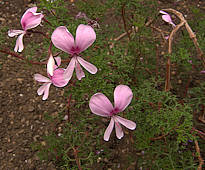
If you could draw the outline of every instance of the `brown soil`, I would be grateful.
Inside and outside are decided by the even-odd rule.
[[[36,92],[40,85],[32,78],[35,73],[39,73],[46,76],[45,74],[45,70],[42,66],[36,65],[29,66],[22,61],[9,55],[0,54],[0,111],[0,168],[2,170],[36,169],[49,170],[56,169],[52,162],[40,161],[35,152],[31,148],[31,146],[34,142],[39,141],[43,144],[45,144],[41,137],[50,132],[55,126],[50,122],[45,120],[44,115],[46,112],[55,117],[58,113],[59,109],[65,107],[66,100],[63,96],[63,88],[55,88],[51,86],[49,97],[47,101],[42,101],[42,96],[38,96]],[[19,20],[26,9],[32,5],[30,1],[14,0],[6,0],[2,1],[0,0],[0,22],[2,25],[18,29],[20,28]],[[8,41],[15,41],[17,38],[9,38]]]

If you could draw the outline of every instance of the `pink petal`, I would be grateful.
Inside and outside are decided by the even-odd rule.
[[[201,71],[200,73],[204,74],[205,72],[205,70]]]
[[[95,93],[97,94],[94,94],[91,98],[89,102],[89,106],[91,110],[91,112],[97,115],[105,117],[109,116],[113,109],[113,107],[110,101],[104,94],[100,93]]]
[[[9,30],[8,32],[8,36],[11,37],[13,37],[20,34],[25,34],[25,31],[21,30]]]
[[[48,98],[49,94],[49,90],[51,83],[48,83],[45,88],[44,94],[42,100],[46,100]]]
[[[44,93],[46,86],[48,83],[45,83],[41,86],[40,87],[37,91],[38,96],[39,95],[42,95]]]
[[[122,112],[130,103],[132,99],[133,95],[133,94],[131,90],[128,86],[124,85],[119,85],[115,88],[114,93],[114,98],[115,108],[116,110],[117,108],[118,112]]]
[[[193,63],[192,60],[188,60],[188,61],[191,65]]]
[[[49,90],[51,83],[44,83],[37,91],[38,95],[40,95],[44,94],[42,100],[46,100],[47,99],[49,94]]]
[[[123,118],[119,116],[115,116],[115,119],[121,124],[129,129],[134,130],[136,127],[136,123],[134,123],[134,122]]]
[[[71,79],[76,63],[76,57],[73,57],[71,60],[64,73],[64,78],[67,82],[68,81]]]
[[[176,27],[176,26],[171,20],[170,24],[174,27]]]
[[[89,72],[92,74],[95,74],[97,72],[97,68],[92,64],[86,61],[80,57],[77,57],[78,62]]]
[[[118,139],[121,139],[124,135],[122,128],[120,124],[115,118],[114,116],[113,118],[115,122],[115,127],[116,135]]]
[[[164,37],[166,38],[164,39],[168,40],[169,39],[169,35]]]
[[[51,38],[52,42],[54,45],[56,47],[67,53],[72,54],[72,53],[71,49],[75,47],[74,39],[72,35],[67,29],[65,26],[61,26],[57,28],[56,28],[52,34]]]
[[[41,75],[42,74],[34,74],[34,79],[39,82],[43,82],[48,83],[52,81],[50,79],[46,77]]]
[[[76,66],[75,67],[77,79],[80,80],[84,77],[85,77],[85,75],[79,63],[77,62],[76,61]]]
[[[43,14],[39,13],[35,13],[28,11],[30,12],[27,12],[24,16],[21,21],[22,28],[25,30],[31,29],[36,27],[40,24],[42,19],[44,16]]]
[[[162,18],[164,21],[169,23],[173,21],[172,20],[170,16],[171,15],[162,15]]]
[[[166,15],[170,15],[169,14],[161,10],[159,12],[162,14]]]
[[[23,42],[23,38],[24,34],[23,34],[19,35],[19,36],[16,41],[16,44],[14,50],[15,52],[19,51],[17,52],[22,52],[24,48]]]
[[[106,130],[104,134],[104,139],[105,141],[109,141],[110,136],[114,126],[114,121],[112,117],[111,120],[107,128],[106,129]]]
[[[76,45],[80,50],[80,52],[84,51],[86,49],[90,46],[92,45],[96,38],[96,35],[94,30],[91,26],[80,24],[77,29],[76,32]]]
[[[68,83],[69,82],[64,79],[64,75],[65,69],[61,68],[57,68],[59,69],[54,70],[53,76],[51,78],[53,85],[55,85],[57,87],[63,87],[67,85]]]
[[[53,57],[55,58],[55,62],[54,69],[57,69],[61,64],[61,58],[59,57]],[[56,66],[56,64],[57,64],[57,65]]]
[[[50,55],[50,56],[47,63],[47,73],[51,76],[53,76],[54,69],[55,63],[54,59],[52,55]]]
[[[61,57],[54,57],[58,67],[61,65]]]
[[[21,19],[22,20],[27,13],[30,12],[36,13],[37,9],[37,7],[34,7],[27,9],[23,15]]]

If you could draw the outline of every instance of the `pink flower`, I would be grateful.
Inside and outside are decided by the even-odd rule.
[[[38,95],[42,95],[43,93],[43,98],[41,99],[46,100],[48,98],[50,85],[52,84],[57,87],[63,87],[67,85],[68,83],[69,82],[64,79],[64,75],[65,69],[61,68],[57,68],[60,66],[61,62],[61,58],[59,57],[55,57],[55,60],[57,64],[56,66],[55,63],[52,54],[49,59],[47,64],[47,68],[48,76],[49,78],[43,76],[39,74],[35,74],[34,77],[35,80],[44,84],[37,90]],[[50,75],[53,74],[52,76]],[[52,70],[53,68],[53,72]]]
[[[173,23],[171,18],[169,14],[161,10],[160,9],[160,13],[163,14],[162,17],[162,18],[164,21],[169,23],[170,24],[174,26],[172,27],[176,27],[177,26]]]
[[[55,29],[51,37],[51,39],[54,45],[65,52],[72,55],[72,58],[70,62],[65,71],[65,78],[68,82],[71,79],[74,69],[76,70],[76,75],[79,80],[86,76],[85,75],[80,65],[82,65],[86,70],[92,74],[94,74],[98,71],[96,67],[79,56],[79,52],[80,53],[85,50],[90,46],[92,45],[96,38],[96,35],[94,30],[91,26],[80,24],[77,29],[76,32],[76,37],[75,41],[72,35],[67,29],[65,26],[61,26]]]
[[[205,72],[205,70],[202,70],[200,73],[204,74]]]
[[[124,136],[124,134],[122,128],[120,124],[121,124],[128,128],[129,129],[133,130],[136,128],[136,124],[133,122],[129,120],[123,118],[119,116],[117,116],[117,113],[124,111],[126,107],[130,104],[131,100],[132,100],[133,94],[131,90],[128,86],[124,85],[119,85],[115,88],[114,93],[114,108],[113,106],[109,100],[105,95],[101,93],[97,93],[91,97],[89,104],[89,106],[92,112],[93,113],[100,116],[107,117],[111,117],[111,120],[104,134],[104,140],[107,141],[109,140],[110,136],[115,124],[115,129],[117,138],[120,139]]]
[[[27,30],[30,29],[37,27],[41,22],[41,20],[44,16],[44,15],[40,13],[36,13],[37,9],[37,7],[32,7],[34,8],[29,8],[23,15],[21,19],[21,25],[23,29],[24,30],[10,30],[8,31],[8,35],[9,37],[13,37],[17,35],[19,35],[19,36],[16,41],[16,44],[14,50],[16,52],[22,52],[22,51],[24,48],[23,41],[23,37],[26,33]]]
[[[169,35],[167,36],[163,37],[167,40],[169,39]]]

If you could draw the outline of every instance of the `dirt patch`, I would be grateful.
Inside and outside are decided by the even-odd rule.
[[[15,169],[56,169],[52,162],[43,162],[36,156],[36,152],[32,150],[31,146],[34,142],[39,141],[43,144],[42,137],[50,133],[50,132],[55,126],[44,118],[45,113],[55,116],[58,114],[59,110],[65,107],[66,100],[63,96],[64,92],[63,88],[56,88],[51,86],[49,97],[47,101],[42,101],[42,96],[37,96],[37,90],[40,85],[32,78],[36,72],[46,76],[45,67],[34,65],[30,66],[22,61],[9,55],[5,55],[1,53],[0,60],[0,136],[1,145],[0,148],[0,169],[8,170]],[[0,11],[1,21],[1,25],[19,29],[20,27],[19,21],[26,8],[33,5],[21,0],[12,0],[8,1],[0,1],[1,13]],[[12,39],[7,41],[15,41],[16,38],[10,38]]]

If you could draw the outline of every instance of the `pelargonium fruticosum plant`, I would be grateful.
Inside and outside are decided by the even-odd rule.
[[[96,35],[94,29],[90,26],[82,24],[80,24],[77,29],[76,32],[76,36],[75,40],[71,33],[69,32],[65,26],[61,26],[55,29],[53,33],[52,34],[51,39],[54,46],[69,54],[71,54],[72,59],[71,60],[65,71],[64,78],[68,81],[71,79],[74,69],[76,70],[76,75],[79,81],[80,80],[85,76],[85,75],[80,65],[82,65],[86,70],[92,74],[94,74],[97,72],[97,68],[92,64],[86,61],[78,55],[83,51],[86,50],[88,47],[92,45],[96,38]]]
[[[39,82],[43,83],[43,85],[37,90],[37,94],[40,95],[44,94],[42,100],[46,100],[48,98],[50,85],[52,84],[57,87],[63,87],[67,85],[68,83],[69,82],[64,79],[64,75],[65,69],[61,68],[57,68],[60,66],[61,62],[61,58],[59,57],[55,57],[55,60],[57,64],[56,66],[55,63],[52,54],[49,58],[47,65],[47,70],[48,76],[49,78],[46,77],[41,75],[42,74],[36,74],[34,75],[34,79]]]
[[[110,117],[112,119],[111,120],[104,134],[104,140],[107,141],[109,140],[110,136],[111,133],[115,125],[115,127],[116,135],[118,139],[121,139],[124,135],[122,128],[120,124],[121,124],[128,128],[129,129],[133,130],[136,128],[136,124],[132,121],[125,119],[119,116],[117,116],[118,113],[124,111],[131,101],[133,96],[133,94],[131,90],[128,86],[124,85],[119,85],[115,88],[114,93],[114,108],[113,106],[109,99],[103,94],[101,93],[97,93],[92,96],[89,103],[89,106],[92,112],[93,113],[100,116],[106,117]]]
[[[27,30],[30,29],[37,27],[41,22],[41,21],[44,16],[44,15],[40,13],[36,13],[37,9],[37,7],[32,7],[34,8],[29,8],[23,15],[21,19],[21,25],[23,29],[24,30],[10,30],[8,31],[8,35],[9,37],[13,37],[17,35],[19,35],[19,36],[16,41],[16,44],[14,50],[16,52],[22,52],[24,48],[23,41],[23,37],[26,33]]]
[[[174,27],[175,27],[177,26],[173,23],[171,18],[169,14],[161,10],[160,9],[160,13],[163,14],[162,17],[162,19],[166,22],[170,24]]]

